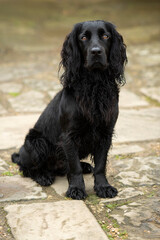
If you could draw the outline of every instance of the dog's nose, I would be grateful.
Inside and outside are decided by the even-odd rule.
[[[100,48],[98,47],[93,47],[91,50],[91,54],[94,55],[101,55],[102,52]]]

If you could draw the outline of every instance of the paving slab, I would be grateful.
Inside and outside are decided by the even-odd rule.
[[[41,187],[32,180],[29,178],[24,178],[20,176],[9,176],[11,177],[6,176],[4,177],[0,177],[0,186],[1,194],[4,195],[0,198],[0,202],[13,201],[25,200],[38,199],[43,199],[47,197],[46,193],[43,192]]]
[[[121,200],[125,200],[126,201],[128,199],[135,197],[144,195],[145,194],[141,191],[133,187],[126,187],[122,188],[118,188],[118,194],[117,196],[113,198],[109,198],[103,199],[99,202],[102,203],[109,203],[116,202]]]
[[[65,194],[68,188],[68,182],[67,177],[56,177],[56,180],[55,181],[51,186],[59,195],[64,196],[65,196]],[[94,185],[94,179],[93,174],[86,174],[84,175],[83,175],[85,183],[85,185],[86,193],[89,194],[95,193],[93,189]]]
[[[7,163],[0,158],[0,173],[4,172],[4,170],[5,172],[7,167],[8,167]]]
[[[44,79],[30,78],[25,78],[24,80],[23,78],[23,83],[28,86],[28,87],[33,89],[36,90],[34,89],[41,91],[47,91],[55,89],[56,84],[55,83],[54,81],[49,81]]]
[[[72,200],[68,201],[61,201],[50,203],[42,203],[22,204],[10,205],[4,208],[8,212],[7,217],[8,223],[14,236],[16,240],[54,240],[52,239],[59,240],[107,240],[107,237],[99,225],[94,217],[88,209],[83,201]]]
[[[121,109],[120,114],[116,126],[115,134],[113,138],[113,142],[118,143],[124,143],[150,140],[159,139],[160,137],[160,126],[159,122],[160,114],[160,108],[146,108],[148,109],[132,110]],[[26,115],[7,117],[1,117],[0,120],[0,149],[4,149],[14,147],[20,146],[23,142],[25,135],[32,126],[34,125],[40,114]]]
[[[0,72],[0,82],[5,82],[13,80],[35,75],[36,74],[45,71],[46,67],[47,68],[46,64],[29,63],[25,62],[27,63],[22,62],[24,63],[19,64],[5,65],[1,65]]]
[[[160,138],[160,126],[159,122],[160,116],[160,108],[156,107],[158,108],[148,108],[144,109],[132,110],[121,109],[120,111],[118,120],[115,129],[115,134],[113,138],[113,141],[120,143],[139,141],[146,141]]]
[[[5,93],[19,93],[21,91],[23,86],[21,84],[15,83],[11,83],[13,82],[9,83],[8,82],[6,83],[1,83],[0,87],[0,91],[1,91]]]
[[[114,143],[112,148],[110,149],[109,154],[110,155],[117,155],[121,154],[120,155],[133,153],[137,153],[145,150],[143,149],[145,148],[143,148],[136,144],[122,144],[118,145]]]
[[[142,199],[135,202],[129,203],[131,204],[121,206],[117,208],[110,213],[111,216],[117,220],[120,225],[126,229],[129,234],[128,239],[133,240],[155,239],[160,239],[160,235],[159,226],[160,222],[159,218],[160,206],[160,198],[154,198]]]
[[[111,198],[102,199],[101,202],[104,203],[111,202],[115,202],[121,200],[125,200],[134,197],[138,196],[143,195],[143,192],[133,187],[126,187],[124,188],[119,188],[118,191],[118,196],[114,198],[110,199]],[[56,193],[64,197],[66,192],[68,188],[68,182],[66,177],[56,177],[56,179],[54,183],[50,186],[56,191]],[[91,194],[96,194],[94,191],[93,187],[94,185],[94,178],[92,174],[85,174],[87,175],[83,175],[85,183],[86,192],[88,195]],[[108,171],[108,175],[110,174]]]
[[[57,92],[58,91],[48,91],[48,94],[52,100],[55,96],[56,96]]]
[[[155,184],[160,184],[160,157],[148,156],[150,157],[136,157],[129,159],[129,158],[117,160],[113,160],[111,163],[112,167],[118,171],[118,173],[114,175],[116,180],[124,185],[133,186],[131,187],[138,186],[152,186]]]
[[[140,89],[141,93],[142,93],[147,96],[153,99],[158,101],[159,103],[160,101],[160,87],[156,86],[158,87],[143,88]]]
[[[134,93],[126,89],[122,89],[120,92],[119,104],[120,108],[139,107],[147,106],[149,105],[148,102],[143,99],[143,98],[138,96]]]
[[[7,111],[0,103],[0,115],[8,113],[7,112]]]
[[[32,114],[28,115],[14,116],[5,117],[1,117],[0,120],[0,149],[5,149],[19,147],[23,144],[25,136],[30,128],[33,127],[39,116],[39,114]]]
[[[17,112],[41,112],[45,109],[46,105],[46,103],[44,101],[44,94],[37,91],[32,91],[34,90],[30,91],[25,93],[23,93],[15,97],[12,97],[8,99],[13,109]]]

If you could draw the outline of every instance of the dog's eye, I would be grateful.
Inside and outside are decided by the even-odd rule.
[[[85,37],[84,35],[81,39],[82,41],[86,41],[87,39],[86,35]]]
[[[105,34],[103,35],[103,39],[105,39],[105,40],[109,38],[109,36]]]

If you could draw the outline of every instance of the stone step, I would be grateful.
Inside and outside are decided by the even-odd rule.
[[[67,200],[65,201],[61,201],[49,203],[43,203],[21,204],[17,204],[6,206],[4,210],[8,212],[7,217],[8,223],[14,236],[16,240],[79,240],[107,240],[108,238],[103,231],[100,226],[97,222],[95,218],[88,209],[83,201],[71,200]]]

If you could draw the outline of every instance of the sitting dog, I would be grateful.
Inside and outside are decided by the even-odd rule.
[[[115,197],[118,193],[117,189],[110,185],[106,177],[106,167],[107,155],[111,145],[114,128],[118,115],[119,87],[125,83],[124,74],[124,66],[127,61],[126,52],[126,47],[121,36],[117,31],[114,25],[108,22],[97,20],[99,21],[89,21],[76,24],[73,29],[64,42],[61,54],[62,60],[59,66],[64,68],[64,72],[61,77],[61,81],[63,88],[52,100],[39,118],[35,125],[26,136],[24,144],[20,149],[19,153],[12,154],[12,161],[20,166],[20,171],[23,171],[23,175],[31,178],[43,186],[52,185],[56,175],[62,175],[67,174],[69,186],[66,195],[74,199],[84,199],[86,196],[83,173],[92,172],[92,167],[88,164],[80,161],[90,154],[94,160],[94,167],[93,171],[94,179],[94,189],[97,195],[102,198],[111,197]]]

